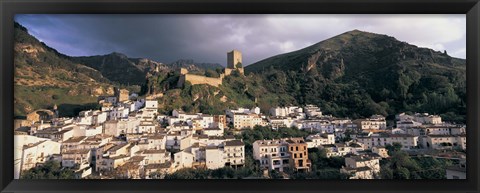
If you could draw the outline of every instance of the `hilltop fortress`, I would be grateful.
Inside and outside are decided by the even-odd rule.
[[[244,75],[244,69],[242,63],[242,55],[240,51],[236,50],[232,50],[232,51],[227,53],[227,66],[224,70],[222,74],[221,73],[219,78],[202,76],[202,75],[189,74],[188,70],[184,68],[180,68],[180,76],[179,80],[177,84],[178,87],[182,87],[185,83],[187,81],[189,81],[192,85],[201,84],[206,84],[217,87],[221,85],[224,77],[230,75],[233,71],[237,70],[240,74]]]

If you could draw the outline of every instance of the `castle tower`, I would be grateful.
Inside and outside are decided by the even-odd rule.
[[[232,50],[232,51],[227,53],[227,67],[225,70],[225,74],[228,75],[232,72],[230,71],[236,69],[240,74],[244,74],[244,71],[242,61],[242,55],[240,51],[236,50]]]
[[[242,55],[240,51],[236,50],[232,50],[232,51],[227,53],[227,67],[231,69],[243,68],[242,63]]]

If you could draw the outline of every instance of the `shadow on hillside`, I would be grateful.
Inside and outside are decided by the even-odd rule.
[[[85,104],[62,104],[58,105],[59,115],[61,117],[77,117],[80,111],[88,110],[93,109],[91,110],[96,110],[100,108],[99,104],[95,103],[89,103]]]

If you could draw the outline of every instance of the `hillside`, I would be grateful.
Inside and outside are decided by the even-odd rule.
[[[104,76],[113,82],[124,85],[135,85],[140,86],[144,84],[146,80],[147,74],[155,73],[156,70],[161,71],[166,71],[175,70],[181,68],[185,68],[189,70],[189,72],[194,73],[203,74],[208,69],[214,70],[217,68],[223,68],[220,64],[212,63],[197,63],[190,59],[189,60],[181,59],[175,62],[169,64],[165,64],[148,59],[142,58],[130,58],[121,53],[114,52],[106,55],[104,55],[77,57],[71,57],[71,60],[80,63],[84,64],[101,72],[103,76]]]
[[[89,56],[79,57],[71,57],[71,60],[80,63],[84,64],[88,66],[101,72],[103,76],[104,76],[113,82],[124,85],[140,85],[144,84],[146,80],[146,76],[148,72],[155,70],[156,66],[159,66],[159,68],[166,68],[163,64],[153,61],[147,59],[129,58],[125,55],[121,53],[114,52],[106,55]]]
[[[15,22],[14,35],[15,42],[14,46],[15,60],[14,58],[15,71],[15,76],[14,80],[15,88],[14,93],[15,102],[14,116],[24,116],[28,113],[36,109],[43,108],[50,108],[57,104],[62,115],[71,115],[73,111],[80,109],[85,105],[92,106],[96,101],[96,95],[113,94],[113,88],[108,80],[98,71],[89,67],[70,61],[68,56],[59,53],[54,49],[49,47],[29,34],[26,28]]]
[[[222,113],[226,108],[259,106],[264,112],[274,106],[314,104],[320,106],[325,113],[340,117],[361,118],[376,114],[390,115],[405,111],[439,114],[447,121],[465,122],[466,106],[466,69],[465,60],[451,57],[446,52],[439,52],[398,41],[394,37],[355,30],[347,32],[296,51],[271,57],[245,67],[246,77],[235,73],[224,78],[223,83],[220,87],[187,84],[180,88],[176,87],[179,78],[178,67],[187,68],[191,73],[202,74],[213,77],[217,76],[222,65],[210,63],[198,63],[191,60],[179,60],[169,65],[143,58],[130,58],[120,52],[100,56],[70,57],[59,53],[31,36],[25,28],[16,23],[15,28],[15,115],[23,115],[35,109],[51,107],[58,103],[63,116],[72,116],[81,109],[95,106],[97,95],[113,94],[113,86],[131,87],[142,94],[164,94],[159,100],[160,112],[167,113],[174,109],[181,108],[187,112]]]
[[[446,53],[438,52],[426,48],[422,48],[399,41],[389,36],[353,30],[320,42],[311,46],[292,52],[271,57],[245,67],[246,72],[260,76],[266,81],[267,90],[276,94],[286,94],[293,97],[277,101],[281,104],[316,104],[321,106],[323,110],[338,116],[363,117],[375,113],[386,115],[402,111],[424,111],[443,114],[449,119],[457,121],[464,121],[466,93],[465,60],[451,57]]]

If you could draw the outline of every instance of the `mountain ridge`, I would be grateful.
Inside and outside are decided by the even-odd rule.
[[[27,33],[26,27],[24,33],[17,33],[16,40],[16,51],[15,65],[28,72],[36,65],[43,65],[51,69],[60,68],[58,77],[53,78],[64,86],[47,85],[26,87],[20,85],[21,94],[16,94],[16,114],[20,108],[23,113],[36,108],[45,108],[59,102],[66,103],[74,103],[73,99],[88,99],[73,105],[83,105],[96,102],[96,96],[100,94],[108,94],[113,86],[126,86],[135,84],[141,86],[141,93],[163,93],[163,97],[159,99],[160,112],[168,113],[177,107],[189,112],[218,113],[227,108],[259,106],[264,112],[274,106],[315,104],[321,107],[324,112],[341,117],[359,118],[377,114],[387,115],[405,111],[415,111],[441,114],[446,120],[465,121],[466,107],[465,60],[450,57],[446,54],[399,41],[390,36],[354,30],[340,34],[299,50],[270,57],[245,67],[246,76],[235,74],[225,77],[222,85],[217,88],[206,85],[190,85],[180,88],[175,87],[180,75],[174,70],[183,67],[192,68],[193,73],[205,73],[201,67],[211,70],[222,65],[209,63],[200,63],[187,59],[181,59],[170,64],[166,64],[143,58],[130,58],[124,54],[116,52],[103,55],[79,57],[70,57],[59,53]],[[27,74],[15,74],[24,79],[32,78],[33,82],[43,80],[40,76]],[[30,47],[22,47],[21,43],[27,41],[40,42]],[[39,97],[49,99],[35,102]],[[51,72],[38,73],[50,76]],[[18,25],[16,31],[23,31]],[[82,106],[75,106],[76,112]],[[70,70],[61,70],[70,66]],[[72,100],[64,101],[65,97]]]
[[[290,61],[284,59],[287,58],[298,57],[298,55],[305,55],[312,54],[320,50],[324,53],[339,51],[349,46],[353,43],[358,43],[356,42],[352,42],[354,38],[359,38],[360,35],[363,39],[367,38],[374,41],[380,41],[395,42],[398,46],[406,48],[417,48],[422,50],[425,52],[432,52],[432,54],[441,55],[445,55],[447,54],[428,48],[422,48],[415,45],[409,44],[406,42],[397,40],[397,39],[391,36],[369,32],[361,31],[356,29],[349,31],[343,33],[321,41],[312,45],[291,52],[275,55],[256,62],[245,67],[245,72],[258,72],[265,68],[270,67],[265,63],[276,63],[276,65],[280,65],[285,62],[278,61],[280,57],[283,61]],[[446,55],[454,60],[459,60],[464,62],[464,59],[456,58]],[[285,68],[290,69],[288,66]]]

